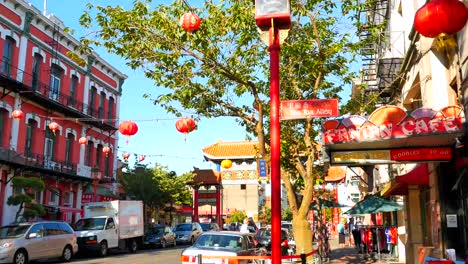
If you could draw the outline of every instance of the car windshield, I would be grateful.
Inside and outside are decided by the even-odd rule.
[[[242,249],[243,240],[243,236],[231,235],[206,234],[202,234],[199,238],[194,245],[195,247],[212,248],[217,249],[221,249],[238,250]]]
[[[10,226],[5,226],[0,228],[0,237],[1,239],[10,238],[15,238],[23,236],[28,229],[29,229],[30,225],[8,225]]]
[[[192,227],[192,225],[190,224],[179,224],[179,226],[178,224],[174,230],[175,231],[191,231]]]
[[[203,231],[209,231],[210,229],[211,224],[207,223],[209,224],[204,223],[202,224],[200,224],[202,228]]]
[[[76,231],[91,230],[100,230],[104,229],[106,218],[87,218],[85,219],[81,219],[76,222],[74,230]]]
[[[152,228],[145,233],[148,235],[156,235],[160,236],[160,235],[164,234],[164,228]]]

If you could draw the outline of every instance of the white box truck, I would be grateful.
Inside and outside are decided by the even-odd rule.
[[[142,201],[119,200],[104,202],[94,202],[84,205],[84,213],[83,218],[79,220],[74,224],[74,228],[77,235],[77,240],[79,247],[79,251],[92,251],[96,252],[101,256],[106,256],[109,249],[128,249],[131,253],[136,252],[139,245],[142,245],[144,233],[143,210],[143,205]]]

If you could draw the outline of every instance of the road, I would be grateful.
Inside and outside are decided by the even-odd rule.
[[[188,246],[178,246],[174,248],[159,249],[143,250],[136,251],[138,252],[134,254],[130,254],[127,252],[111,252],[107,257],[103,258],[88,256],[79,256],[68,263],[99,264],[107,263],[112,264],[153,264],[157,263],[168,264],[180,264],[180,255],[182,250]],[[50,260],[46,261],[40,261],[36,262],[42,264],[51,263],[58,264],[63,262],[59,260]]]

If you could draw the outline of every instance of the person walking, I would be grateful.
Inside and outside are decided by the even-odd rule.
[[[354,239],[354,242],[355,246],[359,251],[360,254],[362,252],[361,245],[361,236],[360,232],[359,227],[361,224],[360,219],[358,218],[355,223],[352,230],[352,235]]]
[[[343,223],[339,223],[337,226],[339,242],[340,247],[343,248],[345,245],[345,227]]]
[[[248,224],[249,224],[249,220],[250,219],[246,218],[243,220],[243,224],[241,226],[239,231],[242,233],[249,233]]]

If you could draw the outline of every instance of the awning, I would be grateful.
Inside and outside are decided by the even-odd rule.
[[[382,196],[401,195],[408,195],[408,185],[429,185],[429,171],[427,163],[422,163],[417,165],[409,172],[403,175],[398,176],[390,182],[382,189],[380,193]]]
[[[404,208],[401,205],[395,202],[387,200],[379,196],[373,195],[367,195],[364,199],[355,204],[352,208],[343,213],[350,215],[372,214],[382,212],[389,212],[401,210]]]

